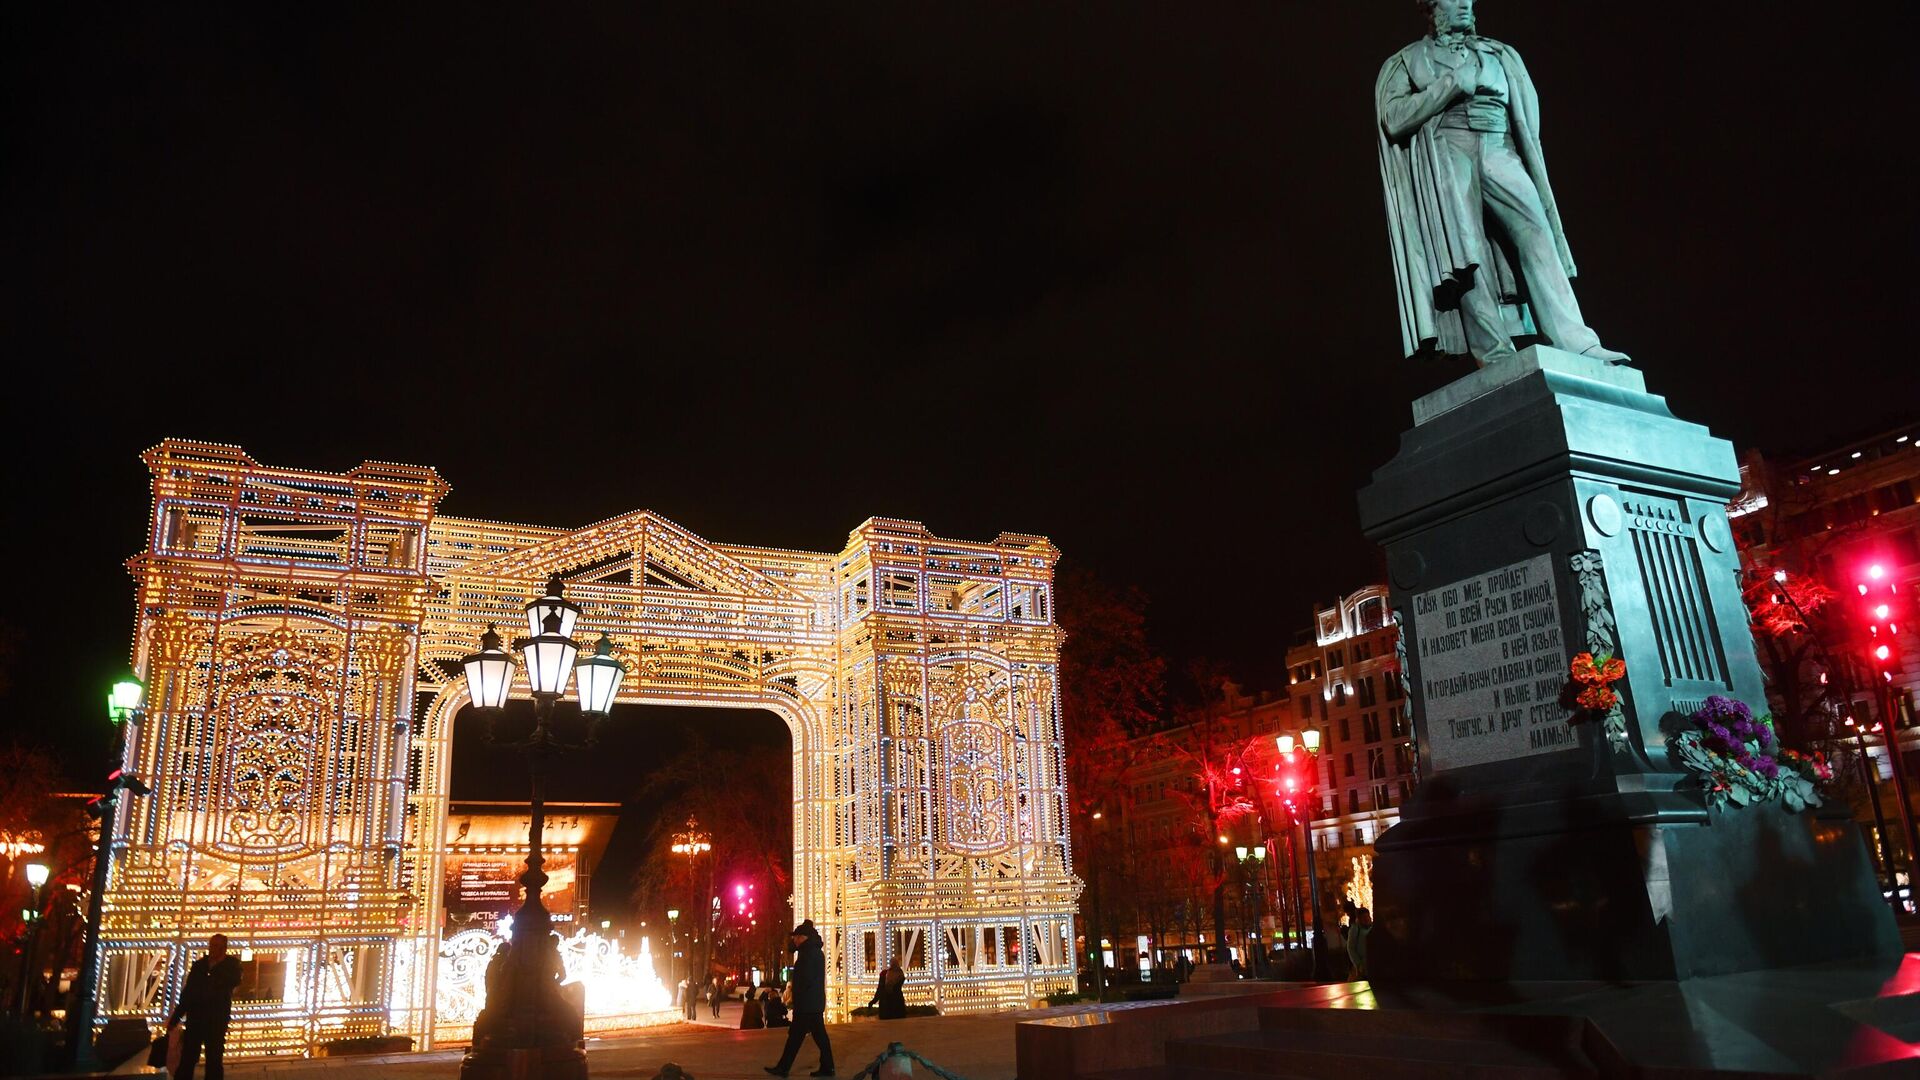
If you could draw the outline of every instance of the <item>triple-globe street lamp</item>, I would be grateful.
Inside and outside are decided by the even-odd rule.
[[[593,746],[625,674],[625,666],[612,655],[612,641],[603,631],[592,655],[582,659],[571,635],[581,609],[564,598],[562,581],[557,574],[550,578],[544,593],[525,607],[530,636],[516,641],[534,707],[534,726],[527,737],[504,744],[493,738],[493,718],[504,710],[512,688],[515,662],[492,625],[482,637],[480,650],[462,660],[472,704],[488,722],[489,742],[525,752],[529,764],[531,810],[526,868],[519,880],[525,889],[523,904],[512,916],[511,940],[494,962],[505,965],[500,980],[488,979],[490,997],[474,1024],[474,1042],[462,1062],[462,1080],[506,1080],[510,1077],[537,1076],[566,1080],[586,1078],[582,1010],[562,994],[559,984],[563,969],[542,891],[549,878],[543,871],[544,790],[551,758],[562,752]],[[585,740],[576,742],[559,737],[549,724],[555,705],[565,693],[570,680],[587,723]]]

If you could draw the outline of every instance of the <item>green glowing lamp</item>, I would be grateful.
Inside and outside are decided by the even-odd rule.
[[[108,693],[108,716],[116,724],[125,722],[131,715],[141,709],[144,697],[144,684],[135,676],[131,674],[115,682]]]

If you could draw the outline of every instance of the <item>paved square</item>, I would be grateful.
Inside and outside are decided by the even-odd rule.
[[[839,1075],[848,1078],[872,1061],[891,1042],[899,1042],[947,1070],[970,1080],[1014,1080],[1014,1029],[1016,1013],[976,1016],[918,1017],[892,1021],[863,1020],[829,1026]],[[677,1025],[654,1032],[587,1042],[591,1077],[650,1080],[667,1061],[677,1063],[697,1080],[764,1079],[763,1067],[775,1063],[785,1039],[786,1029],[738,1030],[705,1025]],[[451,1050],[420,1054],[310,1060],[290,1059],[230,1063],[227,1076],[244,1080],[310,1075],[335,1080],[370,1080],[457,1077],[462,1052]],[[792,1075],[804,1077],[817,1063],[810,1041],[803,1046]]]

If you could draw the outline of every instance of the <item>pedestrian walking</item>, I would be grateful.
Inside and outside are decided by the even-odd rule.
[[[721,976],[715,975],[710,979],[707,995],[711,1018],[717,1019],[720,1014],[720,1004],[725,992]]]
[[[793,928],[789,940],[796,954],[790,982],[793,1019],[781,1058],[776,1065],[766,1067],[765,1071],[773,1076],[786,1077],[806,1037],[811,1034],[820,1056],[820,1066],[809,1075],[816,1077],[834,1077],[835,1073],[831,1044],[824,1026],[824,1014],[826,1003],[825,968],[822,938],[809,918]]]
[[[879,1020],[901,1019],[907,1016],[903,990],[905,977],[899,958],[895,956],[886,968],[882,970],[876,990],[868,1006],[877,1007]]]
[[[169,1033],[184,1020],[184,1045],[177,1077],[181,1080],[191,1080],[204,1051],[207,1080],[224,1080],[224,1042],[229,1024],[233,994],[242,979],[240,959],[228,954],[226,935],[216,933],[208,940],[208,954],[192,962],[178,1003],[170,1014],[167,1026]]]

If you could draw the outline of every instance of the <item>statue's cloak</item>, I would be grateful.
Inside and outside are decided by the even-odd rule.
[[[1488,237],[1488,251],[1469,250],[1455,217],[1461,212],[1485,213],[1466,201],[1447,169],[1439,166],[1434,143],[1437,118],[1448,106],[1449,87],[1441,81],[1454,65],[1453,53],[1425,38],[1400,51],[1384,65],[1376,85],[1377,135],[1405,352],[1408,356],[1470,353],[1458,296],[1468,287],[1495,289],[1510,336],[1534,333],[1524,288],[1494,226],[1480,231]],[[1507,77],[1511,137],[1537,189],[1569,279],[1575,271],[1541,152],[1537,92],[1517,52],[1505,44],[1482,38],[1499,57]]]

